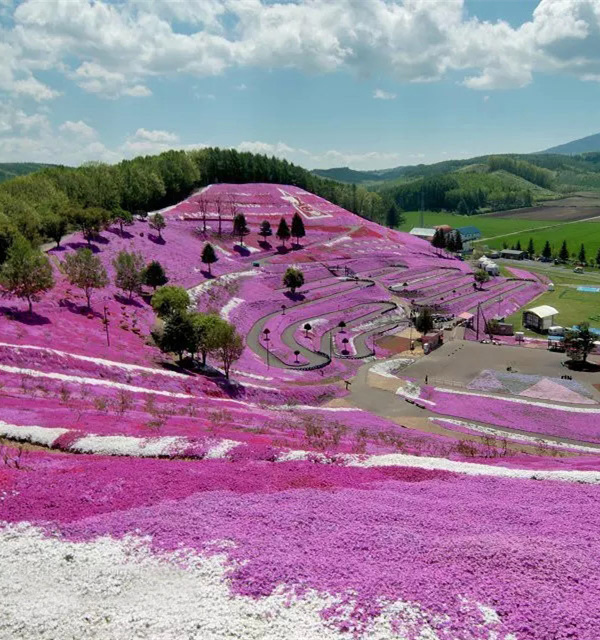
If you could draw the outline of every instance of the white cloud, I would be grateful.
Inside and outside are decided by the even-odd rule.
[[[234,86],[235,90],[240,91],[244,91],[248,88],[246,84],[242,83],[241,84]]]
[[[68,134],[70,134],[80,139],[89,140],[94,140],[97,136],[97,131],[84,122],[80,120],[78,121],[66,121],[61,125],[59,127],[59,131]]]
[[[197,77],[220,74],[233,67],[290,68],[320,73],[348,70],[360,76],[390,77],[402,82],[436,81],[450,72],[462,72],[464,87],[482,90],[522,87],[531,82],[535,72],[566,73],[591,82],[600,79],[600,2],[596,0],[541,0],[530,20],[515,28],[503,21],[483,22],[467,15],[463,0],[405,0],[401,3],[384,0],[302,0],[275,3],[264,0],[204,0],[113,3],[100,0],[55,0],[51,2],[27,0],[6,10],[12,13],[11,27],[1,32],[0,57],[0,90],[32,97],[39,101],[54,98],[58,93],[35,77],[37,69],[53,69],[66,74],[85,90],[111,99],[122,95],[144,97],[152,94],[146,83],[151,79],[184,74]],[[381,99],[388,93],[378,89]]]
[[[396,94],[394,93],[388,92],[381,89],[376,89],[373,95],[374,100],[375,99],[382,100],[392,100],[396,99]]]

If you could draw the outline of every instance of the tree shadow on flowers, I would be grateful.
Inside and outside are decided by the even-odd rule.
[[[236,244],[238,245],[234,245],[233,250],[237,253],[242,257],[246,257],[250,255],[250,252],[247,247]]]
[[[292,293],[291,291],[286,291],[284,294],[288,299],[294,302],[299,302],[305,300],[305,295],[299,292]]]
[[[164,238],[157,236],[159,235],[148,234],[148,238],[154,243],[158,245],[162,245],[166,244],[166,242]]]
[[[29,326],[40,326],[49,324],[52,322],[48,318],[36,312],[35,309],[31,313],[27,310],[22,310],[9,307],[0,306],[0,315]]]
[[[116,293],[113,296],[116,301],[122,305],[133,306],[139,308],[143,308],[144,305],[136,298],[131,298],[131,299],[127,296]]]

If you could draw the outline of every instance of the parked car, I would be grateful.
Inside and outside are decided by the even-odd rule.
[[[573,272],[579,274],[583,274],[584,272],[583,267],[579,266],[578,266],[573,269]]]

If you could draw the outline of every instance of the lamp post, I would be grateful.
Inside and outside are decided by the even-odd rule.
[[[281,306],[282,311],[282,315],[285,315],[286,307],[285,303],[284,305],[283,303]]]
[[[300,355],[300,351],[299,350],[295,350],[294,352],[295,358],[295,363],[298,364],[299,362],[298,356]]]
[[[109,325],[108,315],[107,310],[107,305],[104,305],[104,321],[106,336],[107,342],[107,346],[110,346]]]
[[[270,368],[270,353],[269,346],[270,336],[269,338],[270,331],[267,327],[263,330],[263,334],[266,347],[267,355],[267,367]]]

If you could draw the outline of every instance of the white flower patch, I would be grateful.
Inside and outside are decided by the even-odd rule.
[[[144,393],[171,397],[184,398],[191,398],[196,397],[190,394],[150,389],[142,387],[100,379],[49,372],[44,372],[36,370],[5,365],[0,365],[0,370],[9,373],[28,375],[34,377],[46,378],[80,384],[86,384],[94,386],[101,386],[130,391],[136,393]]]
[[[430,417],[429,420],[443,427],[445,423],[456,425],[467,429],[496,437],[526,444],[540,445],[549,446],[573,451],[574,450],[594,454],[600,453],[600,445],[595,447],[591,446],[571,444],[538,437],[529,436],[522,434],[512,433],[473,423],[450,418],[442,417],[438,418]]]
[[[262,250],[258,248],[247,244],[242,245],[244,246],[238,245],[241,249],[245,249],[251,253],[256,253],[261,251]]]
[[[77,452],[104,455],[116,455],[138,457],[159,457],[172,454],[185,443],[185,438],[173,437],[139,438],[134,436],[112,435],[89,435],[81,438],[71,445],[70,449]]]
[[[222,284],[226,284],[242,277],[256,275],[260,273],[257,269],[254,269],[245,271],[226,274],[210,280],[207,280],[196,286],[188,289],[188,293],[193,301],[196,302],[201,294],[217,283]]]
[[[346,236],[341,236],[323,244],[323,246],[330,247],[343,242],[350,241],[353,239],[349,236],[345,235]]]
[[[240,442],[226,439],[223,439],[212,446],[205,455],[205,459],[215,459],[224,458],[230,451],[238,446],[243,445]]]
[[[116,368],[127,371],[140,371],[140,372],[167,376],[172,377],[185,377],[185,374],[167,370],[157,369],[140,365],[124,363],[106,359],[82,355],[34,345],[18,345],[0,342],[0,347],[11,348],[17,350],[35,350],[50,354],[79,360],[89,362],[103,366]]]
[[[234,297],[227,302],[221,309],[220,314],[223,319],[228,320],[231,312],[241,304],[244,303],[244,299]]]
[[[246,377],[258,380],[268,381],[272,381],[274,377],[269,377],[256,374],[248,372],[235,369],[231,370],[235,374]]]
[[[594,471],[517,469],[467,462],[461,462],[447,459],[395,453],[369,456],[348,462],[349,466],[371,467],[396,466],[411,467],[432,470],[440,470],[471,475],[480,475],[510,478],[549,480],[557,480],[597,484],[600,483],[600,472]]]
[[[210,640],[237,638],[245,640],[287,640],[294,637],[302,637],[308,640],[344,640],[348,636],[324,624],[319,612],[335,603],[334,599],[311,591],[301,597],[293,597],[283,586],[268,597],[257,599],[232,593],[229,588],[227,557],[225,551],[204,557],[194,552],[185,550],[157,555],[150,550],[150,539],[130,536],[118,540],[107,536],[88,542],[71,542],[44,536],[41,530],[27,524],[0,527],[0,592],[2,596],[2,637],[24,640],[50,640],[73,638],[95,638],[99,640],[179,640],[183,638]],[[226,550],[228,545],[215,541],[214,547]]]
[[[69,430],[65,428],[56,428],[44,427],[33,425],[25,426],[21,426],[10,424],[0,420],[0,437],[4,437],[13,440],[21,442],[28,442],[32,444],[37,444],[51,447],[58,438],[68,432]]]
[[[218,245],[215,245],[215,249],[226,256],[230,256],[233,254],[222,247]]]

